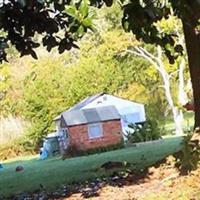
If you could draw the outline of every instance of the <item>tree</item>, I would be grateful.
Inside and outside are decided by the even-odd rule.
[[[6,49],[10,43],[12,45],[20,52],[21,56],[30,55],[36,59],[37,59],[37,55],[34,50],[36,48],[41,44],[35,41],[35,37],[39,34],[41,35],[42,39],[41,43],[47,48],[47,51],[51,51],[54,46],[58,48],[59,53],[63,53],[65,50],[69,50],[74,47],[79,48],[75,43],[76,40],[83,36],[83,33],[88,29],[93,29],[92,24],[92,20],[94,16],[93,12],[88,9],[88,0],[79,1],[63,0],[59,1],[55,0],[16,0],[9,0],[7,1],[3,1],[0,6],[0,29],[3,30],[3,34],[0,35],[0,61],[7,60],[6,56],[7,54]]]
[[[0,8],[1,18],[0,28],[6,32],[6,35],[0,38],[0,60],[6,60],[6,54],[7,40],[11,42],[22,55],[32,55],[35,59],[37,56],[33,49],[38,47],[40,44],[34,41],[34,36],[38,33],[42,35],[42,42],[49,52],[54,47],[58,47],[58,51],[61,53],[74,47],[78,47],[74,42],[79,38],[89,29],[93,29],[92,22],[93,15],[87,4],[100,8],[104,3],[108,6],[112,6],[113,0],[81,0],[83,1],[63,0],[59,1],[55,0],[16,0],[3,1]],[[200,9],[200,0],[118,0],[122,6],[123,13],[122,23],[125,30],[133,32],[138,40],[142,39],[145,43],[153,43],[162,47],[171,64],[183,53],[183,46],[176,42],[176,34],[163,33],[155,24],[164,18],[168,18],[172,11],[181,21],[185,39],[192,85],[195,108],[195,123],[194,127],[200,127],[200,56],[200,33],[199,29]]]
[[[184,69],[186,64],[185,61],[186,55],[179,56],[179,59],[177,59],[175,64],[171,65],[167,62],[166,57],[163,51],[159,45],[156,48],[156,50],[152,49],[149,50],[141,45],[134,46],[129,46],[126,52],[133,55],[141,57],[148,61],[155,70],[160,74],[162,81],[162,85],[157,87],[161,87],[164,89],[165,97],[167,101],[169,107],[172,112],[176,130],[177,135],[183,134],[183,127],[182,129],[183,121],[183,112],[182,114],[183,107],[187,102],[187,97],[184,86]],[[158,25],[163,32],[168,33],[174,32],[178,36],[176,41],[184,47],[184,41],[183,34],[180,30],[180,24],[178,19],[172,15],[167,19],[161,21]],[[177,93],[178,98],[174,98],[172,92],[172,85],[177,83],[171,78],[175,77],[178,81],[178,95]]]
[[[136,65],[140,68],[146,64],[139,58],[132,58],[131,61],[126,59],[124,61],[116,59],[116,54],[124,49],[126,49],[130,43],[131,34],[124,34],[123,30],[112,30],[101,34],[101,42],[98,43],[95,39],[97,37],[95,33],[91,37],[87,37],[80,42],[80,50],[75,51],[63,54],[59,56],[55,53],[51,55],[47,54],[38,60],[26,59],[26,64],[28,68],[28,72],[23,77],[21,84],[16,84],[21,86],[21,95],[14,99],[16,106],[15,111],[27,120],[31,122],[31,126],[27,132],[25,132],[25,141],[21,145],[30,150],[31,147],[37,150],[42,139],[45,135],[54,130],[54,126],[53,118],[60,114],[62,112],[87,96],[104,91],[110,93],[114,93],[135,79],[138,73],[133,74]],[[120,38],[120,42],[116,40]],[[21,63],[21,59],[17,61]]]
[[[166,55],[172,64],[183,52],[183,47],[180,43],[176,43],[176,33],[170,34],[161,32],[156,24],[164,18],[167,19],[171,12],[181,20],[185,39],[188,57],[190,74],[193,87],[193,92],[195,108],[195,128],[200,127],[200,86],[199,88],[200,80],[200,60],[198,56],[200,52],[199,25],[199,20],[200,2],[196,0],[191,1],[187,0],[179,0],[175,1],[171,0],[165,1],[156,1],[146,0],[142,1],[136,0],[125,4],[123,8],[124,14],[122,21],[124,27],[127,31],[131,31],[135,34],[137,39],[141,39],[145,42],[150,43],[154,43],[162,47]]]
[[[7,112],[7,107],[3,105],[8,104],[9,104],[9,103],[6,98],[8,90],[10,89],[10,82],[9,78],[10,76],[10,72],[9,68],[7,64],[4,64],[0,66],[0,111],[1,115],[5,114],[6,110]],[[1,109],[3,108],[4,110]]]
[[[126,52],[143,58],[150,62],[151,65],[158,71],[161,76],[163,81],[163,85],[162,86],[165,92],[165,96],[169,106],[172,112],[175,125],[176,133],[176,135],[182,135],[183,133],[182,125],[183,121],[183,116],[181,108],[180,111],[175,104],[172,96],[170,79],[170,75],[167,70],[165,66],[165,64],[163,60],[164,57],[161,49],[160,46],[157,46],[157,53],[158,54],[154,55],[144,48],[142,47],[134,47],[134,50],[128,49],[127,48]],[[179,103],[183,105],[186,103],[184,99],[186,95],[184,91],[184,81],[183,77],[184,63],[184,59],[183,57],[179,66],[179,93],[178,97]]]

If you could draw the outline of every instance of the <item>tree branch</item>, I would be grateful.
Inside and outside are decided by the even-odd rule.
[[[160,71],[158,64],[154,60],[155,57],[148,52],[143,48],[138,47],[134,47],[135,51],[133,50],[127,49],[126,52],[133,54],[137,56],[143,57],[144,58],[150,62],[156,69]]]

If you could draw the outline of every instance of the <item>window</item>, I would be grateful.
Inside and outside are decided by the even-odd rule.
[[[88,127],[88,131],[89,139],[98,138],[103,136],[103,134],[102,125],[100,123],[97,123],[93,124],[89,124]]]

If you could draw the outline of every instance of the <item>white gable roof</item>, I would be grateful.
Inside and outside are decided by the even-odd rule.
[[[72,107],[66,111],[64,112],[75,111],[79,111],[85,109],[97,109],[101,107],[114,106],[117,110],[121,117],[126,115],[126,118],[132,118],[131,121],[134,122],[143,122],[146,120],[145,116],[145,112],[144,105],[139,103],[133,102],[122,98],[107,94],[103,93],[98,93],[100,94],[93,95],[89,97],[87,97]],[[54,119],[57,120],[57,118]],[[60,117],[59,115],[58,118]]]
[[[92,108],[96,107],[107,106],[114,105],[116,108],[121,109],[123,108],[125,111],[126,112],[131,112],[133,111],[129,110],[131,106],[137,110],[138,109],[142,109],[140,108],[145,106],[144,105],[139,103],[137,103],[114,96],[106,94],[103,94],[88,104],[83,107],[86,108]]]
[[[146,120],[145,113],[144,105],[139,103],[131,102],[133,101],[126,100],[122,98],[107,94],[102,94],[102,95],[98,97],[91,102],[84,106],[83,108],[95,108],[103,106],[115,106],[121,116],[132,114],[132,118],[136,118],[131,120],[134,122],[143,122]]]

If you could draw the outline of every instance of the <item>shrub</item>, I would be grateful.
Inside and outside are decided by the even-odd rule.
[[[65,154],[65,156],[69,157],[73,157],[79,155],[83,154],[82,153],[82,150],[75,145],[69,145],[69,146],[66,151]]]
[[[184,137],[184,140],[182,144],[183,146],[182,150],[174,154],[174,155],[176,159],[176,165],[175,165],[179,170],[181,174],[185,175],[189,173],[190,171],[195,170],[196,170],[199,164],[200,158],[200,136],[199,132],[195,132],[193,133],[188,135]]]
[[[65,153],[64,157],[70,157],[79,156],[83,156],[87,155],[96,154],[109,151],[116,150],[122,148],[124,148],[124,142],[122,141],[120,142],[119,143],[107,146],[94,148],[87,150],[83,150],[78,147],[75,145],[70,145]]]
[[[135,143],[149,141],[160,139],[162,134],[162,130],[159,128],[158,123],[159,122],[149,120],[143,124],[130,124],[129,126],[130,130],[127,132],[128,142],[131,143]]]

